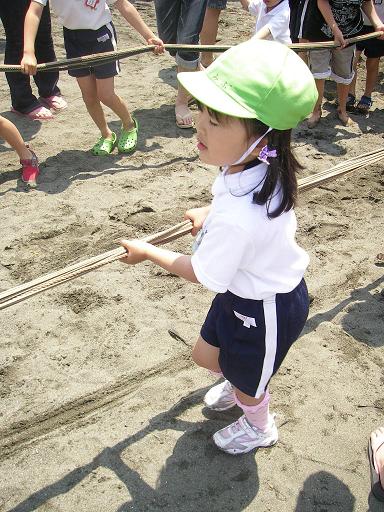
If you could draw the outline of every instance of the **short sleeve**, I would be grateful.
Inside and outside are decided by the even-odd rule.
[[[278,40],[286,44],[290,44],[292,42],[290,37],[289,30],[289,13],[281,13],[270,20],[267,26],[271,33],[274,40]]]
[[[49,0],[31,0],[34,1],[36,3],[41,4],[39,5],[46,6],[48,1]]]
[[[202,239],[200,246],[192,257],[191,261],[197,280],[207,288],[215,292],[220,293],[226,292],[239,268],[241,268],[244,259],[249,256],[252,250],[252,246],[249,234],[239,226],[228,223],[224,223],[212,221],[207,227],[207,231]]]

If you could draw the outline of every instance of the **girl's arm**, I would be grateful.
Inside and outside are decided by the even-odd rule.
[[[179,276],[193,283],[198,283],[191,262],[191,257],[165,249],[157,247],[149,243],[138,240],[122,240],[121,243],[127,250],[127,256],[121,259],[122,262],[133,265],[141,262],[147,260],[151,261],[171,273]]]
[[[335,20],[328,0],[317,0],[318,7],[326,22],[331,29],[334,36],[334,42],[340,45],[341,48],[344,48],[346,45],[343,35],[337,24]]]
[[[132,27],[146,40],[148,44],[152,44],[156,45],[155,53],[164,53],[164,46],[163,41],[156,36],[155,35],[146,24],[135,7],[127,0],[117,0],[114,5],[118,9],[121,14]]]
[[[25,74],[34,75],[36,72],[37,61],[35,55],[35,41],[37,32],[40,22],[44,6],[32,0],[29,7],[25,18],[24,27],[24,52],[21,65]]]
[[[364,12],[372,24],[374,29],[374,31],[382,31],[384,32],[384,25],[377,14],[374,6],[372,0],[368,1],[364,1],[362,7],[363,12]],[[380,39],[384,38],[384,33],[383,35]]]
[[[272,35],[270,30],[268,26],[265,26],[255,33],[253,37],[254,37],[258,39],[266,39],[270,37]]]

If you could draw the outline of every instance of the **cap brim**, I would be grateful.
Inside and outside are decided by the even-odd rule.
[[[235,117],[246,118],[256,118],[255,113],[251,112],[235,101],[234,99],[221,89],[207,76],[206,71],[198,71],[196,72],[183,72],[178,74],[177,77],[182,86],[195,98],[200,102],[210,108],[220,113]]]

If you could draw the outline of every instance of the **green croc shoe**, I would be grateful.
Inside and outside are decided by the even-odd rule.
[[[101,137],[91,150],[91,153],[96,156],[100,156],[107,155],[111,154],[113,150],[116,146],[117,138],[116,134],[112,131],[112,139]]]
[[[133,118],[135,124],[135,128],[130,130],[126,130],[122,129],[119,139],[118,144],[118,152],[120,153],[129,154],[135,151],[137,145],[139,125],[137,119]]]

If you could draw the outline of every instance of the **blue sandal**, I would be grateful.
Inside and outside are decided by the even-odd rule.
[[[364,95],[363,95],[358,103],[356,108],[359,113],[363,114],[367,114],[369,111],[373,103],[372,98]]]

